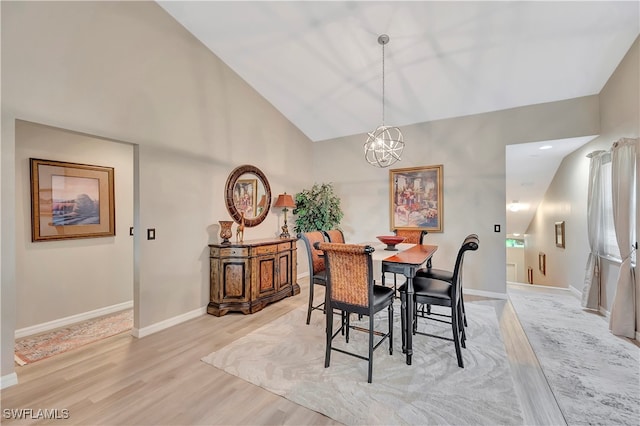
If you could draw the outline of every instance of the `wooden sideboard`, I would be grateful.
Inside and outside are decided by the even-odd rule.
[[[242,243],[210,244],[210,301],[207,308],[208,313],[217,316],[225,315],[229,311],[238,311],[248,314],[260,311],[268,304],[300,293],[300,288],[296,281],[297,271],[296,238],[280,238],[246,241]]]

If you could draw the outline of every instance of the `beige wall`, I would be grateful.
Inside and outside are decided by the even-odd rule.
[[[480,250],[465,257],[465,289],[481,294],[505,295],[506,289],[506,266],[505,227],[506,219],[505,188],[505,145],[542,140],[598,134],[598,101],[596,95],[576,99],[412,125],[402,127],[405,143],[403,160],[392,167],[397,168],[442,164],[444,179],[444,233],[429,233],[426,241],[440,246],[434,257],[434,267],[451,268],[462,240],[470,233],[478,233],[480,241]],[[334,182],[338,193],[342,198],[345,215],[342,226],[348,241],[367,241],[390,230],[389,209],[389,171],[371,166],[364,160],[362,147],[367,135],[356,135],[314,144],[314,160],[317,180]],[[494,224],[500,224],[502,232],[494,233]]]
[[[588,241],[586,231],[586,197],[588,182],[588,160],[584,155],[580,157],[573,155],[564,159],[538,208],[527,231],[525,260],[527,265],[534,269],[534,283],[540,285],[550,285],[567,288],[571,285],[577,289],[584,278],[584,268],[588,251]],[[565,221],[565,248],[555,246],[555,222]],[[544,253],[546,258],[546,275],[540,272],[538,266],[538,259],[539,253]]]
[[[527,268],[525,267],[524,254],[524,248],[506,247],[506,261],[508,266],[510,264],[515,265],[515,282],[523,283],[527,283]]]
[[[586,218],[589,160],[585,155],[595,150],[608,150],[615,141],[622,137],[638,137],[640,132],[640,42],[638,38],[610,78],[599,95],[600,125],[599,136],[564,159],[546,193],[528,230],[526,261],[528,265],[537,265],[537,256],[540,251],[547,253],[547,276],[536,275],[536,283],[566,287],[570,286],[578,292],[582,292],[587,257],[589,252]],[[601,294],[601,305],[607,311],[611,310],[618,275],[619,265],[605,260],[602,273],[604,283]],[[565,221],[566,248],[555,248],[553,229],[555,221]],[[636,291],[637,300],[640,309],[640,292]]]
[[[207,244],[217,240],[218,220],[230,218],[224,204],[223,191],[227,176],[237,165],[252,164],[260,168],[269,180],[274,196],[285,191],[292,193],[314,182],[310,172],[311,141],[154,2],[1,2],[2,105],[1,234],[1,377],[13,374],[13,340],[17,322],[18,283],[16,265],[16,231],[17,194],[15,136],[16,119],[25,120],[132,144],[134,153],[134,226],[141,231],[134,238],[133,296],[135,303],[135,329],[142,332],[170,320],[200,313],[209,301]],[[279,233],[283,213],[274,211],[260,226],[244,231],[247,239],[275,236]],[[157,240],[150,241],[140,238],[146,228],[156,228]]]
[[[106,140],[22,121],[16,121],[16,229],[16,330],[129,302],[133,297],[133,239],[129,234],[129,227],[133,225],[133,149],[131,145]],[[31,230],[30,165],[29,158],[33,158],[114,167],[114,177],[116,217],[116,233],[114,237],[37,242],[31,242]]]

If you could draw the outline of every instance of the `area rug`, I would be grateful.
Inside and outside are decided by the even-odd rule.
[[[15,360],[19,365],[23,365],[35,362],[97,341],[132,329],[133,319],[133,311],[130,309],[109,315],[75,324],[44,333],[19,339],[15,343]]]
[[[324,368],[325,335],[324,315],[313,315],[311,325],[305,325],[306,311],[304,307],[295,310],[207,356],[202,361],[347,425],[394,425],[399,424],[422,425],[500,425],[515,425],[523,423],[520,405],[517,399],[495,313],[493,307],[468,304],[467,315],[469,320],[467,348],[462,350],[466,368],[458,368],[453,342],[419,335],[415,336],[412,366],[407,365],[401,350],[399,307],[395,310],[394,351],[390,356],[386,341],[374,353],[373,384],[367,383],[367,362],[333,351],[330,368]],[[348,346],[342,338],[336,338],[345,349],[367,355],[368,333],[353,331]],[[429,332],[446,336],[451,334],[450,326],[429,321]],[[376,327],[386,328],[386,312],[376,315]],[[367,327],[366,316],[360,325]]]
[[[640,425],[640,349],[628,340],[615,336],[609,332],[607,319],[599,314],[583,310],[578,299],[569,292],[556,291],[552,294],[537,292],[510,285],[508,294],[548,382],[569,425],[614,425]]]

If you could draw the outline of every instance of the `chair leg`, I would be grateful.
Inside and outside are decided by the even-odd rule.
[[[458,311],[458,318],[459,316],[458,322],[460,330],[461,336],[461,346],[466,349],[466,343],[465,345],[466,339],[466,335],[464,323],[464,315],[462,311],[459,306]]]
[[[325,368],[329,367],[330,363],[331,349],[332,344],[333,326],[333,309],[328,309],[325,316],[326,318],[326,340],[325,363]]]
[[[309,325],[310,323],[311,314],[313,305],[314,293],[314,289],[315,285],[312,280],[310,283],[310,289],[308,307],[308,311],[307,315],[306,324]]]
[[[350,314],[349,312],[345,312],[346,318],[345,322],[345,326],[346,332],[345,330],[346,336],[345,335],[346,343],[349,343],[350,324]]]
[[[373,356],[374,336],[374,323],[373,314],[369,314],[369,343],[368,366],[368,383],[372,383]]]
[[[460,293],[460,298],[461,310],[463,321],[464,327],[466,327],[468,326],[467,322],[466,313],[464,305],[464,303],[462,291]]]
[[[393,355],[393,319],[394,311],[393,304],[390,304],[388,308],[389,326],[389,351],[390,355]]]
[[[461,351],[461,345],[460,341],[461,337],[460,328],[462,326],[459,322],[460,315],[458,312],[457,307],[452,307],[456,312],[452,312],[451,319],[452,330],[458,364],[459,368],[464,368],[464,364]]]

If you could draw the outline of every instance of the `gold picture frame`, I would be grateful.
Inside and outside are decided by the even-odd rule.
[[[115,236],[114,168],[109,167],[30,158],[31,186],[32,242],[44,241]]]
[[[398,169],[389,170],[390,194],[390,222],[391,230],[400,229],[417,229],[432,232],[443,232],[443,165],[438,165]]]
[[[566,222],[563,221],[559,222],[555,222],[555,243],[556,247],[566,248],[565,247],[565,223]]]

